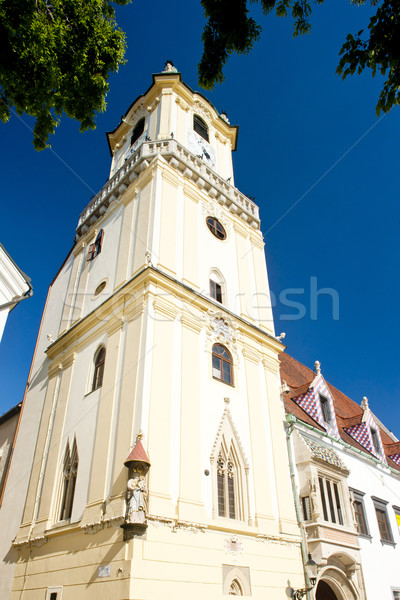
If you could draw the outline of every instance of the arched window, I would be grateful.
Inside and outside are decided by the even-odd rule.
[[[223,346],[219,344],[214,344],[212,350],[212,373],[213,377],[231,385],[233,384],[233,363],[231,355],[227,349]]]
[[[197,115],[193,115],[193,128],[195,132],[196,132],[203,138],[208,142],[209,142],[209,138],[208,127],[204,120],[200,117]]]
[[[68,442],[66,449],[63,466],[63,484],[60,515],[58,519],[63,520],[71,518],[76,482],[79,461],[76,442],[75,438],[71,453]]]
[[[210,288],[210,297],[222,304],[225,303],[225,287],[224,280],[221,274],[217,270],[213,269],[210,274],[209,284]]]
[[[104,370],[106,352],[104,347],[101,347],[95,355],[94,364],[94,371],[92,385],[92,392],[102,386]]]
[[[212,473],[213,517],[227,518],[245,521],[249,519],[248,494],[248,476],[249,468],[229,410],[225,408],[210,458]],[[231,580],[225,583],[228,587],[234,578],[233,574]],[[225,593],[229,591],[227,587]]]
[[[228,517],[232,519],[236,519],[236,496],[235,492],[236,482],[235,466],[231,457],[225,458],[220,451],[217,462],[217,480],[218,502],[218,515],[224,517]]]
[[[229,595],[243,596],[243,591],[241,586],[238,580],[234,579],[230,585],[229,590]]]
[[[142,134],[144,130],[145,122],[145,118],[141,118],[138,122],[134,128],[132,133],[131,142],[131,146],[135,143]]]

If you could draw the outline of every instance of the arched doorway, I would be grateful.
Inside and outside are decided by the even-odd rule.
[[[316,600],[338,600],[337,596],[335,594],[329,584],[322,580],[318,583],[318,584],[316,592]]]

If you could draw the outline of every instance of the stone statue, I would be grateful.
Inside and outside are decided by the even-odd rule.
[[[147,491],[144,477],[137,472],[135,472],[132,478],[127,481],[127,508],[126,523],[144,523],[146,517]]]
[[[320,515],[318,496],[317,489],[317,478],[313,475],[309,483],[310,493],[310,502],[312,515],[313,519],[317,519]]]

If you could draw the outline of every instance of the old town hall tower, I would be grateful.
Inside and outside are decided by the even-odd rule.
[[[11,596],[12,600],[95,600],[221,599],[228,594],[273,600],[287,598],[287,589],[304,586],[299,534],[291,491],[280,392],[278,353],[284,349],[274,332],[263,243],[257,206],[235,187],[231,153],[236,147],[238,130],[203,97],[186,86],[170,62],[162,73],[154,75],[151,87],[134,101],[115,130],[107,134],[112,160],[109,180],[80,215],[74,246],[51,286],[41,328],[21,429],[36,415],[38,427],[22,522],[14,542],[18,555]]]

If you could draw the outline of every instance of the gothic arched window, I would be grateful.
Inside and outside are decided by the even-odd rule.
[[[75,490],[79,459],[77,449],[76,440],[75,438],[71,453],[68,442],[64,457],[63,470],[63,484],[61,506],[59,520],[65,520],[71,518]]]
[[[106,350],[102,345],[99,349],[95,355],[94,362],[94,371],[92,385],[92,392],[102,386],[104,370]]]
[[[208,127],[204,120],[200,117],[197,115],[193,115],[193,128],[195,132],[196,132],[208,142],[209,142],[209,138]]]
[[[249,519],[248,492],[248,472],[249,468],[242,449],[229,409],[225,408],[221,422],[210,459],[212,472],[213,512],[213,517],[220,517],[245,521]]]
[[[132,146],[138,139],[142,134],[144,130],[145,122],[145,118],[141,118],[138,122],[134,128],[132,134],[130,145]]]
[[[229,595],[243,596],[243,591],[241,586],[237,579],[234,579],[231,583],[229,589]]]
[[[228,350],[223,345],[219,344],[214,344],[212,348],[212,373],[213,377],[231,385],[233,384],[233,364],[232,357]]]
[[[237,504],[235,487],[237,487],[237,478],[235,465],[231,457],[225,458],[220,451],[217,462],[217,482],[218,504],[218,516],[227,517],[233,519],[237,518]]]

